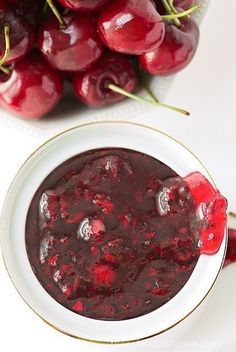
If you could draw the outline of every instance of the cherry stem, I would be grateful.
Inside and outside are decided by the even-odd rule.
[[[0,60],[0,70],[6,74],[10,74],[11,70],[3,66],[7,60],[10,54],[10,28],[8,24],[5,24],[4,27],[5,46],[5,51],[1,59]]]
[[[48,8],[48,6],[49,6],[47,1],[46,1],[43,7],[42,13],[43,13],[44,16],[47,12]]]
[[[10,29],[8,24],[5,24],[4,27],[5,46],[5,51],[1,59],[0,60],[0,66],[4,65],[8,58],[10,54],[10,37],[9,32],[10,34]]]
[[[52,0],[47,0],[47,3],[48,5],[51,9],[54,14],[58,20],[61,28],[65,28],[66,26],[65,22],[64,20],[55,6]]]
[[[11,70],[8,68],[1,66],[0,65],[0,69],[4,74],[9,75],[11,74]]]
[[[172,1],[165,0],[161,0],[168,14],[169,15],[176,14],[178,13],[171,2]],[[181,26],[181,24],[178,18],[174,18],[173,21],[176,26],[179,27]]]
[[[135,65],[135,71],[137,75],[141,85],[146,92],[153,101],[159,102],[159,101],[148,84],[145,79],[144,76],[143,72],[141,70],[139,65]]]
[[[178,13],[178,12],[175,7],[173,3],[173,0],[168,0],[169,6],[170,7],[172,12],[174,13]]]
[[[180,18],[185,17],[191,14],[200,8],[200,5],[196,5],[194,6],[189,9],[185,11],[169,15],[166,15],[162,16],[162,20],[164,21],[173,20],[177,18]]]
[[[126,91],[118,86],[115,85],[111,83],[106,85],[107,88],[110,89],[115,92],[134,100],[139,102],[148,104],[153,106],[157,106],[170,109],[180,113],[186,116],[190,116],[189,112],[186,111],[182,109],[169,105],[162,103],[158,101],[151,100],[141,97],[135,95]]]
[[[236,213],[234,212],[230,212],[229,215],[235,218],[236,218]]]
[[[141,83],[143,87],[152,100],[156,102],[157,103],[159,103],[159,101],[149,86],[146,82],[143,76],[141,78]]]

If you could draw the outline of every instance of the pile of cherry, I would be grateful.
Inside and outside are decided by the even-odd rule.
[[[65,80],[72,82],[74,92],[79,101],[91,107],[101,107],[121,100],[128,96],[137,100],[141,99],[147,103],[167,107],[188,115],[186,111],[160,103],[153,95],[151,91],[146,87],[149,94],[149,98],[140,98],[132,94],[139,82],[140,72],[145,71],[152,75],[161,76],[175,73],[187,66],[192,59],[198,46],[199,32],[197,25],[190,16],[198,7],[193,0],[55,0],[55,4],[50,0],[0,0],[0,105],[7,110],[26,119],[38,119],[49,113],[59,102],[63,94],[63,84]]]

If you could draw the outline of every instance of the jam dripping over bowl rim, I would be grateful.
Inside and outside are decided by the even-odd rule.
[[[227,246],[227,230],[219,251],[214,256],[200,255],[198,262],[189,280],[176,296],[163,306],[152,312],[142,316],[128,320],[116,321],[104,321],[87,318],[74,313],[59,304],[46,292],[38,281],[31,268],[25,248],[25,224],[29,205],[35,192],[45,177],[59,165],[71,157],[86,151],[100,148],[119,147],[138,151],[154,157],[175,170],[180,176],[184,176],[193,171],[200,171],[215,186],[214,181],[199,159],[185,146],[170,136],[154,128],[139,123],[124,121],[98,121],[79,125],[63,132],[51,138],[33,152],[19,170],[8,191],[2,212],[0,229],[3,257],[7,271],[17,291],[31,309],[48,324],[63,333],[86,341],[109,344],[114,343],[129,343],[139,341],[162,334],[178,324],[190,315],[206,298],[214,285],[223,265]]]

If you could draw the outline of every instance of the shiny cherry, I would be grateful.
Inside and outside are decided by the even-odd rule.
[[[179,71],[188,65],[192,59],[196,51],[198,45],[199,37],[199,30],[194,20],[190,18],[186,19],[182,19],[180,28],[176,27],[172,22],[166,24],[166,32],[164,40],[161,46],[155,50],[148,53],[143,54],[139,56],[139,61],[143,69],[149,73],[153,75],[167,75],[175,73]]]
[[[14,63],[18,61],[28,54],[32,48],[34,44],[34,31],[32,25],[25,19],[21,16],[19,16],[12,11],[0,12],[0,28],[2,29],[6,23],[9,27],[10,31],[9,37],[10,35],[10,54],[5,64],[9,64]],[[2,57],[5,50],[5,39],[3,31],[1,29],[0,34],[0,57]]]
[[[98,30],[101,38],[106,45],[112,50],[123,53],[137,55],[154,50],[155,49],[160,46],[164,38],[165,30],[165,26],[161,17],[150,0],[116,0],[118,1],[113,1],[107,5],[101,13],[98,22]]]
[[[75,75],[73,82],[74,91],[77,97],[84,103],[92,107],[101,107],[123,100],[125,97],[110,90],[107,86],[110,82],[120,87],[129,92],[134,90],[136,83],[136,78],[134,70],[128,59],[120,54],[111,52],[106,52],[102,58],[94,65],[90,69],[83,73],[79,73]]]
[[[25,119],[38,119],[52,110],[56,105],[62,96],[63,84],[62,80],[59,74],[55,71],[42,59],[38,53],[33,53],[15,64],[14,68],[10,76],[2,75],[0,81],[0,103],[4,108],[12,113],[20,116]]]
[[[103,45],[97,33],[95,19],[89,15],[75,13],[66,15],[63,19],[66,27],[61,27],[56,17],[50,17],[42,26],[39,31],[38,42],[38,46],[47,61],[53,68],[64,71],[84,71],[94,64],[100,57],[103,51]]]
[[[83,11],[88,12],[95,11],[99,9],[109,1],[111,0],[59,0],[60,3],[66,8],[70,9],[74,11]]]

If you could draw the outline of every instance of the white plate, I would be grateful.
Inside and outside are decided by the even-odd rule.
[[[136,115],[138,110],[139,113],[145,112],[147,113],[156,108],[128,100],[122,102],[103,109],[90,109],[84,106],[78,104],[77,99],[73,97],[73,93],[71,91],[71,87],[67,85],[65,93],[61,103],[58,106],[49,116],[37,121],[29,121],[21,119],[12,115],[0,108],[0,120],[10,126],[30,135],[42,136],[46,134],[52,135],[76,125],[79,123],[87,121],[95,121],[103,119],[107,120],[113,119],[130,118]],[[166,96],[168,91],[175,77],[173,75],[166,78],[156,78],[152,79],[151,86],[155,92],[158,92],[158,96],[162,101]],[[193,16],[199,24],[203,19],[212,0],[198,0],[198,3],[201,4],[201,8]]]
[[[115,322],[99,321],[82,317],[61,306],[43,289],[33,272],[28,259],[25,246],[25,226],[28,208],[35,192],[45,178],[59,165],[70,158],[85,151],[107,147],[124,147],[150,155],[163,162],[182,176],[198,171],[210,180],[211,178],[206,169],[196,157],[182,145],[175,140],[157,130],[129,122],[104,122],[88,124],[69,130],[50,140],[38,149],[24,164],[17,174],[8,192],[1,217],[0,231],[3,254],[8,272],[16,288],[22,297],[36,313],[51,325],[73,336],[78,336],[84,339],[103,342],[122,343],[137,341],[152,336],[152,343],[160,341],[178,337],[184,335],[197,317],[197,313],[214,285],[223,261],[226,245],[226,235],[218,252],[214,256],[200,255],[196,266],[190,278],[178,294],[167,303],[151,313],[129,320]]]

